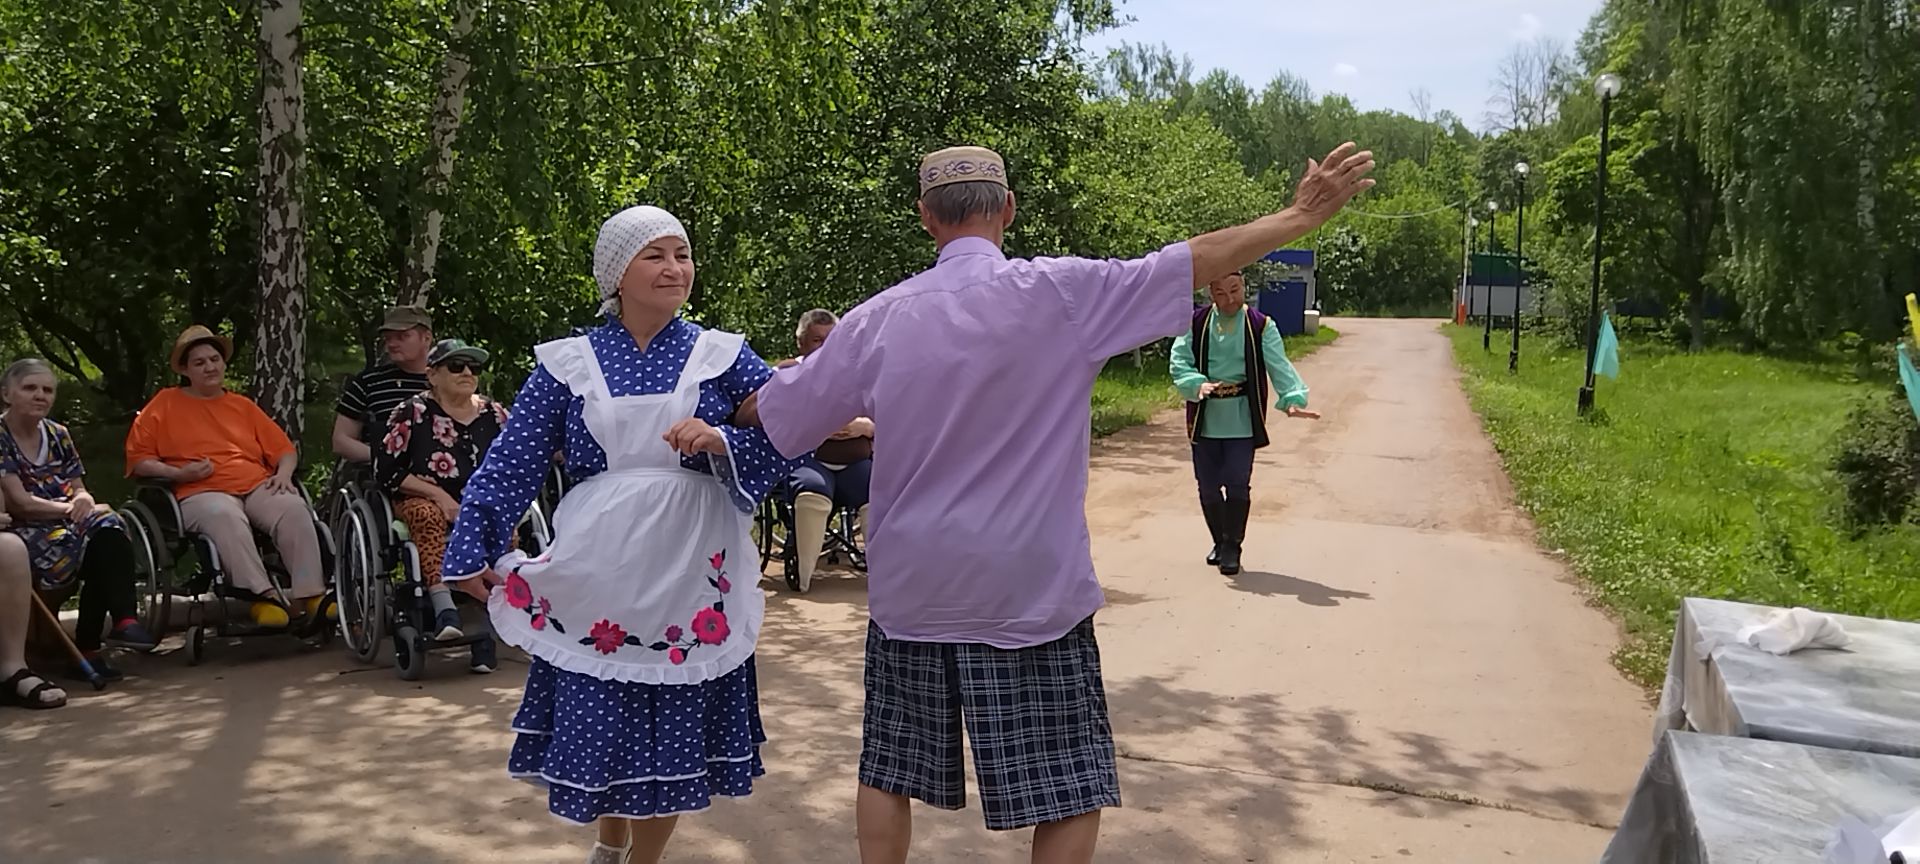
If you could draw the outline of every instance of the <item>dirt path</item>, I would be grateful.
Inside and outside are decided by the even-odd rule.
[[[1584,607],[1561,567],[1532,549],[1494,457],[1459,391],[1444,338],[1423,322],[1344,321],[1342,340],[1300,364],[1326,421],[1286,421],[1258,466],[1248,572],[1230,580],[1201,565],[1204,534],[1175,417],[1120,435],[1096,449],[1089,508],[1098,562],[1110,597],[1100,625],[1127,807],[1109,813],[1102,862],[1231,862],[1592,860],[1616,817],[1646,748],[1649,725],[1642,698],[1606,664],[1615,634],[1601,615]],[[132,659],[137,679],[53,713],[0,712],[0,860],[27,862],[230,860],[581,861],[583,833],[548,818],[536,790],[504,781],[501,772],[523,666],[510,662],[501,675],[469,678],[458,658],[437,659],[424,683],[400,683],[387,668],[361,669],[336,650],[297,655],[270,640],[213,648],[208,664],[191,670],[178,654]],[[852,862],[851,800],[858,742],[864,583],[829,577],[803,598],[772,589],[760,658],[769,772],[752,799],[685,822],[668,859],[677,862]],[[917,810],[918,862],[1024,861],[1020,838],[987,834],[976,809],[954,814]]]

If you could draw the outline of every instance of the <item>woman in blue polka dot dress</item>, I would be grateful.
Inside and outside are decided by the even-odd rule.
[[[610,322],[583,335],[536,346],[538,365],[515,400],[510,420],[467,487],[443,565],[447,580],[487,602],[497,635],[533,657],[509,761],[509,774],[547,788],[550,812],[569,821],[600,826],[590,862],[658,862],[679,815],[707,809],[714,796],[744,797],[763,771],[758,748],[765,740],[759,716],[753,656],[764,608],[749,517],[760,497],[791,470],[759,430],[727,426],[736,407],[770,378],[770,369],[738,335],[705,330],[678,317],[695,275],[688,236],[678,219],[655,207],[633,207],[608,219],[595,243],[594,272]],[[509,549],[515,525],[538,491],[553,453],[561,450],[575,484],[554,513],[555,541],[537,558]]]

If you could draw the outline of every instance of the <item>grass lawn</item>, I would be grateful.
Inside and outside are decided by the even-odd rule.
[[[1859,383],[1844,366],[1717,352],[1689,355],[1651,344],[1623,345],[1620,381],[1600,379],[1595,418],[1583,421],[1574,413],[1584,355],[1523,339],[1520,375],[1508,375],[1506,342],[1497,338],[1494,352],[1483,352],[1479,329],[1447,326],[1469,398],[1502,456],[1521,503],[1535,520],[1542,546],[1564,552],[1604,605],[1618,614],[1629,635],[1615,662],[1638,682],[1653,687],[1663,676],[1679,599],[1700,596],[1892,618],[1920,618],[1920,528],[1887,529],[1855,540],[1837,526],[1842,494],[1830,467],[1834,439],[1855,399],[1885,393],[1881,385]]]
[[[1180,402],[1171,385],[1166,358],[1148,355],[1142,368],[1136,368],[1130,356],[1112,359],[1096,381],[1092,397],[1092,431],[1095,438],[1105,437],[1123,429],[1143,424],[1157,412],[1178,406]],[[1340,335],[1332,328],[1322,325],[1314,335],[1289,337],[1285,340],[1289,359],[1297,360],[1334,341]]]

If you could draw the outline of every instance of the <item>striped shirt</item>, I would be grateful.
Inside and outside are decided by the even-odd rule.
[[[388,420],[393,410],[412,396],[428,388],[426,373],[410,373],[386,362],[348,378],[343,386],[336,407],[337,415],[362,422],[361,440],[372,446],[385,434]]]

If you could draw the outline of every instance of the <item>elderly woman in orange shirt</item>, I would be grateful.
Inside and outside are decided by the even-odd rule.
[[[207,535],[219,550],[232,586],[252,595],[251,617],[257,626],[287,627],[294,613],[309,625],[318,614],[325,589],[321,554],[310,511],[293,478],[299,454],[287,435],[250,399],[225,389],[224,377],[232,343],[197,324],[177,338],[169,363],[187,382],[161,391],[139,412],[126,441],[126,459],[130,475],[168,482],[179,501],[185,529]],[[252,537],[256,527],[269,535],[287,567],[293,585],[286,595],[292,610],[275,603],[272,583]]]

